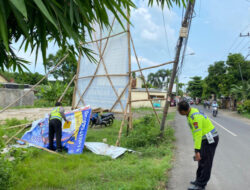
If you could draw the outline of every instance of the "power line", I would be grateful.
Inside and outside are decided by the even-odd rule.
[[[236,44],[239,39],[239,37],[237,34],[237,37],[236,37],[231,45],[224,55],[221,59],[222,60],[225,56],[229,55],[228,54],[231,50],[235,44],[235,42]],[[245,27],[240,31],[241,33],[245,31],[250,25],[249,23],[246,27]]]
[[[249,39],[245,45],[243,45],[243,48],[239,51],[241,52],[250,45],[250,41]]]
[[[163,10],[162,8],[162,15],[164,28],[166,41],[166,45],[168,50],[168,55],[169,53],[170,59],[172,57],[170,51],[168,40],[167,30],[166,29],[165,20]]]

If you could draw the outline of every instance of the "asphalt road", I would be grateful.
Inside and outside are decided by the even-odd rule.
[[[209,190],[237,190],[238,188],[246,190],[250,190],[250,122],[248,121],[239,119],[220,112],[216,118],[212,116],[211,110],[205,110],[200,105],[198,108],[206,113],[207,116],[211,119],[219,133],[220,140],[216,151],[211,178],[206,189]],[[197,167],[197,163],[192,160],[193,153],[193,143],[192,136],[185,117],[178,114],[177,113],[175,122],[176,148],[176,154],[173,171],[172,169],[167,189],[170,190],[183,190],[187,189],[189,185],[189,181],[194,179]]]

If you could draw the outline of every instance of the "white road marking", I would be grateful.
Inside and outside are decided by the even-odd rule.
[[[210,118],[210,120],[211,120],[220,127],[229,133],[234,136],[238,136],[236,134],[227,129],[217,122]]]

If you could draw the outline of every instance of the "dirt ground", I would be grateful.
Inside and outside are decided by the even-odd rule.
[[[16,118],[17,119],[25,119],[25,118],[30,121],[36,120],[42,118],[47,114],[50,113],[53,108],[26,108],[22,109],[11,109],[4,111],[6,112],[0,113],[0,122],[2,122],[6,119]],[[67,112],[71,110],[71,107],[65,107],[65,111]]]
[[[0,113],[0,123],[4,123],[2,122],[6,119],[16,118],[17,119],[25,119],[25,118],[30,121],[36,120],[42,118],[52,110],[54,108],[25,108],[23,109],[9,109],[2,113]],[[136,118],[142,117],[142,116],[146,114],[153,113],[153,111],[149,110],[142,110],[137,111],[137,110],[133,112],[133,117]],[[116,114],[116,118],[118,119],[122,119],[123,115],[121,114]],[[169,112],[175,112],[176,110],[176,108],[170,107]],[[65,111],[67,112],[71,110],[71,107],[65,107]],[[161,110],[157,110],[158,113],[162,113],[162,108]]]

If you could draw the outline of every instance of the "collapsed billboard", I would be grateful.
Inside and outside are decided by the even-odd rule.
[[[91,112],[91,110],[89,106],[88,106],[66,113],[65,114],[65,115],[68,121],[71,121],[68,123],[62,121],[62,137],[61,139],[63,148],[70,154],[78,154],[82,153],[87,133],[90,118]],[[26,141],[32,144],[47,148],[49,144],[49,119],[48,114],[45,118],[38,120],[34,121],[32,124],[32,128],[24,134],[22,138],[21,139]],[[56,146],[56,140],[54,137],[54,146]]]

